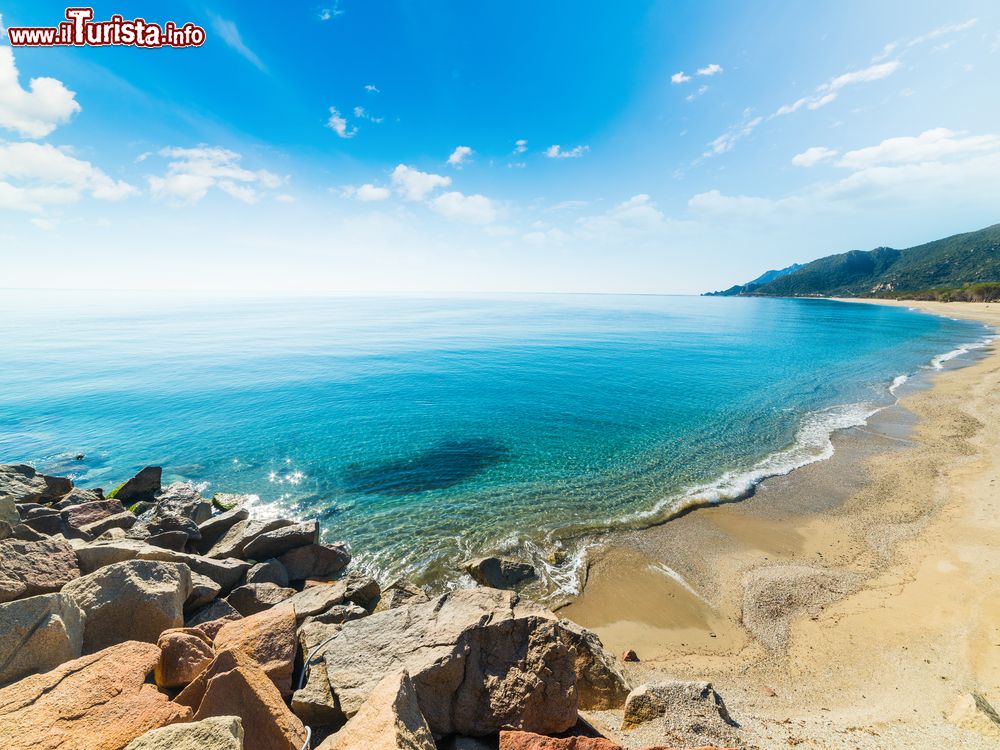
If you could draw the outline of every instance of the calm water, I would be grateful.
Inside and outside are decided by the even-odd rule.
[[[388,575],[404,571],[423,581],[454,579],[458,562],[480,551],[508,551],[542,560],[564,543],[571,561],[545,570],[553,583],[570,589],[574,583],[573,552],[590,533],[612,526],[649,523],[692,501],[740,496],[762,478],[829,455],[831,430],[862,423],[872,410],[892,402],[893,380],[928,367],[934,357],[985,337],[984,327],[891,308],[820,301],[664,297],[527,296],[467,299],[348,298],[279,300],[5,292],[0,304],[0,461],[30,461],[43,470],[73,473],[81,485],[112,487],[145,464],[161,464],[169,477],[205,483],[211,491],[241,491],[259,494],[261,513],[280,510],[321,519],[329,537],[350,541],[361,564]]]

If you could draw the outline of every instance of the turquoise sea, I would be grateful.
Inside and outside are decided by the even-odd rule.
[[[833,430],[862,424],[874,410],[892,403],[904,377],[953,362],[989,334],[983,326],[893,308],[815,300],[573,295],[454,298],[229,298],[167,294],[5,292],[0,302],[0,462],[31,462],[44,471],[73,474],[81,485],[112,487],[146,464],[162,464],[168,477],[204,484],[207,491],[237,491],[258,494],[257,513],[282,512],[320,518],[329,539],[348,539],[360,564],[387,577],[404,572],[423,582],[455,582],[460,562],[482,552],[508,552],[535,559],[552,587],[574,588],[576,560],[585,541],[610,528],[653,523],[691,503],[744,496],[762,479],[829,456]],[[558,546],[569,556],[561,566],[544,562]]]

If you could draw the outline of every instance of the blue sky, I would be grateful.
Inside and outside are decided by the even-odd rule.
[[[747,280],[763,270],[854,248],[904,246],[1000,222],[1000,7],[994,2],[768,2],[492,3],[342,1],[283,4],[279,15],[249,3],[115,3],[94,6],[97,21],[113,15],[200,24],[208,35],[200,49],[15,48],[0,42],[0,287],[233,289],[440,292],[496,291],[699,292]],[[64,3],[0,1],[4,26],[53,25],[64,19]]]

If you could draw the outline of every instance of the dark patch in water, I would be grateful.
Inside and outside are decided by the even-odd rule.
[[[455,486],[504,461],[509,454],[509,449],[500,443],[487,438],[444,441],[432,448],[407,458],[371,465],[357,464],[346,468],[343,475],[345,489],[350,492],[399,496],[430,490],[446,489]]]

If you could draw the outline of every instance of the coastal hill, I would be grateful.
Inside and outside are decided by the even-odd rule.
[[[957,235],[902,250],[882,246],[869,251],[853,250],[845,253],[827,256],[802,265],[794,265],[779,271],[770,271],[748,283],[717,292],[710,292],[705,296],[780,296],[905,297],[935,299],[976,299],[987,302],[1000,297],[1000,225],[1000,223],[977,231]]]

